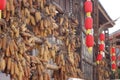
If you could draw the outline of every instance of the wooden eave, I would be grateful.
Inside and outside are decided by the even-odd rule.
[[[109,28],[110,28],[114,26],[115,24],[116,23],[112,22],[109,21],[113,21],[109,16],[99,1],[98,10],[99,8],[99,24],[101,25],[107,22],[109,22],[111,23],[105,26]]]
[[[114,32],[115,33],[110,34],[110,37],[109,38],[111,43],[115,43],[116,45],[120,46],[120,29]]]
[[[115,37],[120,37],[120,29],[114,32],[115,33],[110,34],[110,37],[108,38],[113,39]]]

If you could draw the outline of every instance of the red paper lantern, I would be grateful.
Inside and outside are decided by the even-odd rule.
[[[0,0],[0,10],[4,10],[6,6],[6,0]]]
[[[112,53],[115,53],[115,47],[112,47]]]
[[[112,69],[116,69],[116,67],[117,69],[116,64],[112,64]]]
[[[99,49],[100,51],[104,51],[104,44],[99,44]]]
[[[97,56],[97,60],[100,61],[101,61],[103,57],[102,54],[99,53]]]
[[[90,1],[86,1],[84,5],[86,7],[84,8],[86,13],[88,12],[92,12],[93,8],[92,10],[92,2]]]
[[[85,22],[85,26],[86,30],[91,29],[92,29],[93,25],[93,19],[90,17],[86,17]]]
[[[94,37],[93,36],[89,34],[90,35],[86,35],[86,43],[87,47],[92,47],[94,44]]]
[[[112,56],[111,59],[113,61],[117,60],[116,59],[116,56]]]
[[[102,32],[100,35],[100,41],[104,41],[105,40],[105,36]]]

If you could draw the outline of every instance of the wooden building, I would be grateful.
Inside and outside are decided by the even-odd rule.
[[[84,25],[85,14],[84,9],[84,1],[86,0],[51,0],[54,1],[62,8],[63,12],[68,13],[68,14],[76,17],[77,19],[78,17],[79,23],[79,28],[78,33],[80,34],[78,34],[81,39],[81,45],[80,49],[81,59],[80,65],[81,63],[81,68],[83,72],[85,80],[99,80],[97,79],[96,78],[96,72],[93,70],[95,69],[94,65],[96,53],[98,52],[98,34],[99,36],[98,31],[99,33],[103,31],[104,31],[106,38],[106,43],[105,41],[106,47],[107,45],[109,46],[105,48],[108,53],[109,51],[109,47],[110,45],[108,40],[109,38],[109,32],[108,28],[110,28],[114,26],[114,22],[112,22],[112,20],[106,12],[104,8],[103,8],[101,4],[98,0],[94,0],[93,3],[94,6],[93,7],[94,10],[92,14],[94,21],[94,30],[95,42],[96,44],[94,48],[93,55],[92,55],[88,53],[84,42],[85,42],[85,40],[84,27],[83,29]],[[109,54],[106,54],[106,58],[107,58],[109,62],[110,61],[109,56],[110,58]],[[109,65],[110,67],[110,64]]]
[[[106,36],[105,41],[106,39],[105,43],[106,47],[105,51],[106,55],[105,53],[105,59],[107,66],[107,70],[103,68],[100,67],[103,71],[105,70],[109,72],[110,70],[110,55],[107,53],[109,53],[110,45],[109,40],[108,42],[109,38],[109,32],[108,28],[113,27],[114,23],[107,13],[106,12],[104,8],[102,7],[101,3],[97,0],[92,0],[93,4],[93,11],[92,15],[93,19],[93,33],[95,41],[94,43],[95,43],[93,51],[93,53],[91,54],[88,53],[85,43],[85,37],[86,33],[85,35],[84,22],[85,18],[84,5],[85,0],[48,0],[48,2],[50,2],[57,6],[57,10],[58,10],[60,14],[69,16],[73,17],[72,16],[76,18],[77,20],[78,18],[79,25],[77,29],[76,30],[76,36],[80,39],[80,43],[81,43],[78,48],[77,51],[79,53],[80,57],[80,67],[79,67],[81,70],[83,75],[82,78],[86,80],[103,80],[111,78],[109,74],[107,77],[102,75],[105,75],[103,74],[104,72],[103,73],[99,73],[98,70],[99,66],[98,66],[95,64],[96,60],[96,56],[98,52],[98,47],[99,39],[98,41],[99,35],[102,31],[105,33],[105,38]]]
[[[116,50],[117,61],[116,62],[118,67],[117,71],[118,69],[118,75],[120,75],[120,30],[118,30],[116,31],[111,34],[110,35],[109,37],[111,46],[113,46],[117,49]],[[118,77],[117,75],[116,77]],[[120,79],[120,76],[119,77]]]
[[[115,31],[114,33],[110,34],[110,38],[109,36],[110,40],[110,44],[114,46],[115,46],[116,50],[117,61],[117,65],[120,66],[120,60],[119,62],[120,58],[120,30]]]

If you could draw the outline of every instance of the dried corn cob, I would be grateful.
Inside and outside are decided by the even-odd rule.
[[[15,67],[15,73],[18,77],[20,73],[17,62],[16,61],[14,65]]]
[[[30,16],[30,20],[32,25],[35,26],[36,25],[35,18],[32,16]]]
[[[4,71],[6,66],[6,64],[5,59],[1,59],[0,62],[0,71]]]
[[[7,10],[5,10],[7,9],[3,10],[3,18],[6,18],[7,14]]]
[[[35,18],[37,23],[41,20],[41,13],[40,12],[36,12],[35,14]]]
[[[0,39],[0,50],[2,47],[2,39]]]
[[[9,45],[10,53],[11,56],[15,54],[14,45],[12,41],[11,41]]]
[[[10,4],[8,0],[7,2],[6,5],[7,3],[6,10],[9,11],[10,11]]]
[[[4,36],[2,40],[2,49],[5,50],[6,50],[7,42],[7,36]]]
[[[15,74],[15,65],[13,60],[11,60],[11,67],[10,71],[11,69],[10,74],[13,75]]]

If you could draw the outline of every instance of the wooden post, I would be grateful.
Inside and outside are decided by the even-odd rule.
[[[83,24],[85,14],[84,13],[82,5],[80,5],[79,14],[80,12],[79,16],[80,14],[79,18],[80,17],[79,23],[80,29],[80,33],[81,43],[80,47],[81,46],[80,50],[81,49],[80,53],[81,51],[80,58],[81,56],[80,61],[80,66],[82,73],[83,71],[83,57],[84,51],[83,50],[84,46],[83,48],[84,43],[83,45],[83,39],[82,41],[83,37],[83,32],[85,35],[85,31],[83,30],[83,26],[84,22]],[[80,0],[79,3],[83,4],[83,0]]]
[[[99,34],[98,36],[99,23],[99,16],[98,7],[99,3],[98,0],[94,0],[93,5],[94,5],[93,8],[94,9],[93,12],[94,10],[93,15],[93,20],[94,26],[93,24],[94,34],[94,38],[96,45],[94,45],[93,54],[93,62],[96,62],[96,58],[98,51],[98,38]],[[94,65],[93,68],[93,80],[98,80],[97,72],[97,66],[95,67]]]

